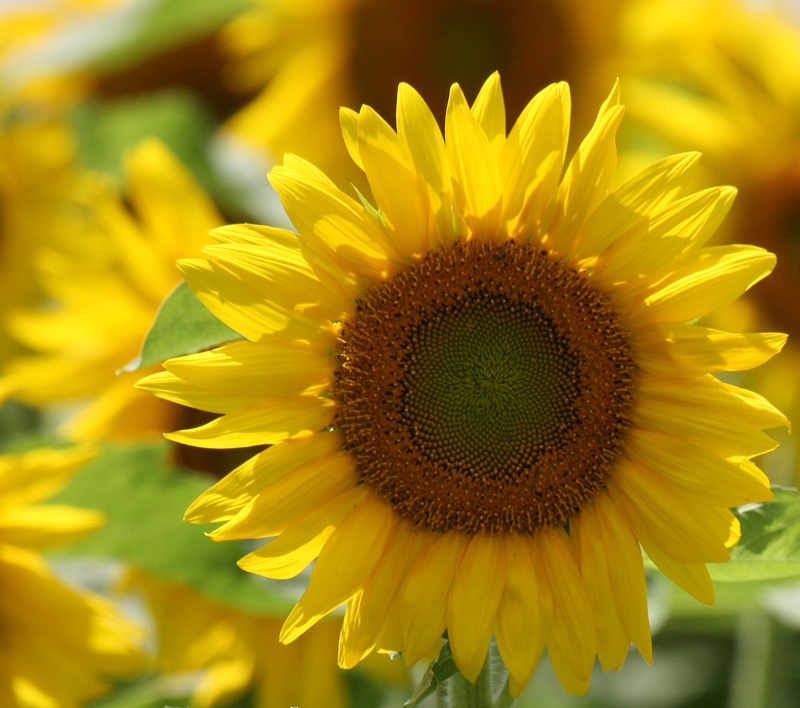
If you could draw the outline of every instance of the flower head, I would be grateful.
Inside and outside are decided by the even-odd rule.
[[[779,350],[785,338],[777,334],[730,334],[687,323],[729,303],[770,272],[775,258],[758,247],[702,247],[731,205],[735,190],[717,187],[693,195],[686,190],[697,154],[668,157],[610,192],[616,157],[614,135],[623,113],[616,86],[564,172],[570,105],[567,85],[552,85],[533,98],[507,135],[499,77],[493,75],[470,108],[457,84],[451,89],[443,137],[425,101],[408,85],[399,86],[396,132],[369,107],[340,113],[346,146],[369,183],[374,203],[347,195],[311,164],[290,155],[269,176],[300,234],[259,226],[224,227],[203,260],[182,261],[182,272],[198,296],[217,316],[250,340],[164,363],[166,371],[143,380],[141,387],[169,399],[222,414],[206,426],[171,434],[170,439],[210,448],[271,444],[200,497],[186,513],[191,522],[225,522],[211,536],[220,539],[276,537],[239,562],[244,569],[275,578],[293,577],[316,559],[308,588],[284,624],[281,640],[291,641],[336,607],[347,602],[339,653],[339,664],[349,668],[374,649],[401,650],[412,664],[437,644],[446,629],[458,669],[472,681],[480,671],[493,633],[510,674],[512,694],[520,694],[546,646],[559,679],[574,694],[586,692],[595,655],[605,668],[620,668],[632,640],[649,661],[651,650],[641,546],[667,575],[702,602],[714,601],[705,562],[724,562],[739,536],[738,522],[728,507],[770,498],[768,481],[749,459],[776,446],[761,430],[787,422],[761,397],[717,380],[711,372],[755,367]]]

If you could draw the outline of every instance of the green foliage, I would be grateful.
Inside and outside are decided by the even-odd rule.
[[[120,185],[124,183],[123,154],[146,138],[158,138],[168,146],[206,188],[215,187],[213,174],[207,159],[207,145],[214,131],[214,118],[209,108],[198,98],[187,91],[172,89],[156,93],[108,101],[95,100],[83,104],[73,113],[72,121],[79,138],[79,160],[88,168],[112,175]]]
[[[738,545],[731,550],[731,560],[723,564],[708,564],[713,579],[717,581],[739,582],[787,578],[800,576],[800,495],[796,489],[773,486],[774,498],[766,503],[742,507],[735,512],[741,522],[742,538]]]
[[[404,704],[404,708],[418,708],[422,705],[426,698],[436,692],[437,688],[451,677],[458,673],[450,648],[449,642],[445,642],[438,657],[427,668],[412,697]]]
[[[100,510],[107,514],[107,526],[84,540],[58,552],[63,554],[120,559],[168,580],[186,583],[210,599],[253,613],[284,616],[291,608],[294,601],[270,591],[270,587],[256,577],[239,569],[235,562],[246,552],[239,543],[215,543],[204,535],[205,528],[183,522],[183,513],[190,503],[209,486],[208,480],[194,473],[170,466],[167,456],[169,447],[164,443],[136,445],[111,446],[79,473],[67,488],[50,501],[55,503]]]
[[[240,335],[216,318],[197,298],[186,283],[182,280],[164,300],[146,337],[139,357],[124,368],[129,371],[139,369],[167,359],[208,349],[233,340],[242,339]]]

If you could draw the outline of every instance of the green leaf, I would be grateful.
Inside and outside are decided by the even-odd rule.
[[[427,668],[420,682],[411,698],[404,704],[404,708],[418,708],[426,698],[435,692],[440,685],[458,672],[449,646],[449,642],[445,642],[438,657]]]
[[[147,138],[155,137],[165,143],[207,189],[215,187],[215,177],[207,157],[207,146],[215,129],[215,119],[211,109],[187,90],[171,89],[140,96],[122,98],[112,101],[90,100],[80,105],[72,114],[72,122],[78,136],[79,160],[86,168],[112,175],[121,186],[125,183],[123,156],[125,152]]]
[[[717,581],[738,582],[796,577],[800,576],[800,495],[795,488],[773,487],[774,498],[768,502],[741,507],[735,511],[741,523],[742,537],[738,545],[731,549],[731,560],[722,564],[711,564],[707,566],[713,579]]]
[[[197,298],[185,282],[181,281],[165,299],[158,310],[155,320],[147,334],[139,357],[124,367],[123,371],[133,371],[167,359],[208,349],[230,341],[242,339],[240,335],[216,318]]]
[[[194,473],[170,466],[167,457],[170,448],[166,443],[110,446],[77,475],[68,487],[50,501],[57,503],[104,511],[107,516],[107,525],[80,542],[58,551],[59,555],[74,555],[121,559],[165,579],[186,583],[208,598],[249,612],[273,616],[286,614],[294,604],[293,600],[274,591],[270,585],[257,577],[238,568],[236,561],[247,552],[238,542],[215,543],[204,535],[209,527],[190,524],[182,520],[184,512],[191,502],[209,486],[209,480]]]

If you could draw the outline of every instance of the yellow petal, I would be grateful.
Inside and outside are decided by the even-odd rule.
[[[332,400],[308,396],[296,396],[271,399],[220,417],[203,426],[166,434],[167,439],[195,446],[216,449],[251,446],[277,443],[303,431],[319,432],[329,424],[335,410],[335,404]]]
[[[406,256],[424,253],[428,246],[429,207],[426,188],[411,166],[409,157],[402,142],[388,124],[371,107],[363,106],[359,115],[358,138],[359,149],[371,189],[381,213],[386,216],[393,227],[397,249]]]
[[[636,398],[636,403],[628,415],[637,428],[648,431],[662,432],[688,443],[694,448],[698,446],[722,458],[748,458],[765,453],[777,447],[778,443],[754,426],[750,425],[728,410],[718,410],[702,404],[698,407],[691,407],[682,402],[660,397],[651,398],[639,393]],[[744,502],[740,502],[722,505],[734,506]],[[673,448],[679,446],[673,442]]]
[[[601,108],[594,126],[583,140],[566,171],[547,221],[547,245],[560,253],[575,253],[575,237],[590,214],[606,196],[616,165],[615,135],[624,113],[623,107],[619,105],[619,83],[617,82],[608,98]]]
[[[251,458],[231,472],[196,499],[185,513],[184,520],[196,523],[205,523],[228,521],[233,518],[270,484],[285,474],[315,459],[324,457],[342,448],[344,441],[340,433],[335,432],[305,433],[276,444]]]
[[[630,644],[630,640],[619,616],[609,575],[609,567],[606,544],[594,504],[584,505],[579,515],[570,518],[570,533],[578,536],[580,542],[581,566],[581,575],[586,585],[593,606],[597,624],[597,655],[604,672],[610,669],[619,670],[626,659]]]
[[[582,695],[588,690],[597,644],[595,621],[587,591],[570,544],[570,540],[563,529],[554,527],[538,531],[534,539],[552,592],[553,602],[553,618],[547,645],[553,667],[562,686],[573,695]]]
[[[187,259],[178,262],[178,267],[192,290],[198,298],[213,314],[238,333],[250,340],[259,340],[265,335],[280,333],[285,336],[311,342],[325,348],[336,340],[329,325],[307,318],[299,312],[289,310],[277,303],[265,299],[245,283],[217,270],[208,261]]]
[[[506,119],[504,102],[501,88],[499,72],[495,72],[484,83],[472,107],[471,111],[486,135],[495,158],[499,158],[506,137]]]
[[[209,351],[164,361],[164,366],[169,372],[188,384],[205,387],[237,396],[258,396],[262,398],[322,392],[329,387],[336,360],[330,354],[302,342],[282,341],[270,339],[260,342],[237,342]]]
[[[72,542],[103,526],[105,522],[105,515],[100,512],[53,504],[35,506],[12,506],[4,509],[0,515],[0,542],[14,546],[41,549]]]
[[[499,160],[504,192],[505,218],[509,223],[517,219],[528,222],[533,226],[538,226],[542,207],[551,200],[556,190],[562,170],[568,140],[570,116],[570,98],[568,85],[562,82],[547,87],[533,98],[520,115],[504,143]]]
[[[347,107],[340,107],[339,111],[340,125],[345,144],[351,159],[364,171],[364,165],[361,159],[358,144],[358,113]]]
[[[378,497],[369,496],[344,519],[322,549],[316,562],[307,589],[285,622],[280,635],[281,643],[289,643],[298,637],[321,618],[340,605],[346,602],[359,590],[382,556],[386,542],[396,522],[396,516],[392,507]]]
[[[322,458],[318,458],[285,474],[268,486],[256,497],[233,519],[209,534],[215,540],[225,540],[249,538],[263,538],[279,534],[296,522],[308,511],[322,505],[334,495],[356,486],[358,477],[352,457],[348,452],[337,452]]]
[[[353,510],[365,497],[368,491],[364,484],[341,492],[304,515],[283,531],[280,535],[246,556],[237,563],[243,570],[276,579],[285,579],[294,577],[305,569],[316,557],[343,517]]]
[[[647,662],[652,664],[652,644],[648,614],[646,580],[640,546],[628,522],[608,494],[598,495],[595,507],[606,544],[606,549],[613,549],[613,557],[609,558],[608,567],[610,581],[620,619],[629,636]]]
[[[500,654],[516,687],[523,687],[512,693],[512,697],[518,696],[530,678],[542,655],[546,642],[552,614],[552,601],[548,593],[547,580],[538,574],[531,557],[530,546],[532,542],[528,535],[504,534],[507,558],[507,575],[502,597],[498,606],[494,626],[494,632]]]
[[[252,405],[264,397],[257,390],[252,389],[250,394],[231,394],[223,389],[211,389],[188,383],[167,371],[163,371],[151,375],[136,383],[136,389],[149,392],[161,398],[186,406],[205,411],[222,414],[231,412]],[[226,391],[220,394],[216,391]]]
[[[447,625],[447,599],[458,563],[468,540],[467,536],[454,532],[432,534],[408,570],[400,591],[401,624],[406,662],[410,667],[439,641]]]
[[[649,376],[645,374],[640,376],[637,381],[637,392],[643,398],[651,398],[673,402],[688,408],[699,408],[716,417],[727,419],[737,419],[760,429],[766,429],[789,425],[788,419],[765,399],[758,394],[720,381],[711,375],[688,379],[677,379],[658,376]]]
[[[705,315],[734,301],[753,285],[770,273],[776,264],[775,256],[760,248],[749,246],[718,246],[689,251],[667,268],[662,278],[658,272],[644,281],[646,286],[633,288],[624,294],[612,296],[619,307],[626,310],[626,318],[631,325],[652,322],[685,322]]]
[[[434,226],[429,235],[432,244],[438,245],[450,243],[453,238],[453,224],[451,183],[445,143],[436,120],[422,97],[409,84],[401,83],[398,89],[397,108],[397,120],[398,134],[410,156],[416,169],[420,173],[427,188],[429,205],[434,219]]]
[[[694,173],[700,153],[687,153],[669,157],[659,161],[628,180],[608,195],[589,216],[576,239],[576,248],[581,258],[590,259],[595,258],[617,239],[637,224],[645,220],[649,214],[656,214],[682,195]]]
[[[663,551],[648,535],[644,534],[639,539],[649,557],[667,577],[693,597],[704,604],[710,605],[714,603],[715,595],[713,584],[705,564],[684,563],[676,560]]]
[[[363,590],[357,602],[350,606],[343,625],[339,653],[339,665],[343,668],[350,668],[358,663],[374,648],[384,626],[408,566],[418,552],[423,538],[423,534],[415,533],[406,521],[400,520],[394,533],[387,543],[384,554],[371,576],[365,581]]]
[[[479,238],[490,241],[500,238],[498,231],[502,209],[502,190],[497,162],[486,135],[470,111],[465,98],[459,86],[455,83],[451,88],[445,120],[445,140],[453,183],[453,189],[459,209],[472,232]]]
[[[717,187],[691,195],[671,204],[663,210],[649,217],[646,233],[627,232],[601,253],[592,271],[592,276],[601,286],[612,287],[622,284],[633,284],[664,267],[689,248],[702,246],[715,231],[730,209],[737,191],[731,187]]]
[[[353,310],[352,300],[339,288],[331,288],[319,280],[315,272],[302,256],[295,250],[279,248],[276,243],[269,248],[247,244],[221,244],[208,247],[203,251],[214,268],[239,282],[255,294],[258,301],[272,304],[286,311],[300,313],[315,320],[328,320],[337,321]]]
[[[380,273],[391,268],[391,257],[398,258],[383,232],[370,221],[363,206],[343,193],[311,181],[294,171],[283,167],[275,167],[268,177],[278,193],[288,214],[308,244],[328,254],[345,269],[368,278],[378,277]]]
[[[506,550],[502,540],[485,533],[477,533],[473,537],[462,556],[454,577],[448,602],[447,617],[448,636],[455,661],[460,671],[468,681],[474,682],[483,667],[489,647],[493,620],[502,595],[506,576]]]
[[[97,453],[93,446],[84,445],[66,449],[36,449],[20,454],[10,454],[0,455],[0,496],[7,507],[35,502],[52,496],[66,485],[78,469],[94,457]]]
[[[695,377],[714,371],[740,371],[756,367],[767,361],[781,350],[787,339],[786,335],[778,333],[729,333],[693,325],[673,323],[658,323],[639,326],[632,332],[631,343],[635,347],[637,362],[645,371],[670,376]]]
[[[729,534],[728,526],[718,518],[714,508],[692,502],[676,492],[668,482],[649,469],[620,455],[616,462],[612,478],[608,479],[607,486],[617,506],[624,506],[638,538],[645,533],[667,553],[677,560],[686,563],[724,562],[731,557],[724,544]]]

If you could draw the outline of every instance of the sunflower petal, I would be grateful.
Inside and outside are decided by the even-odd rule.
[[[449,533],[432,535],[420,551],[407,573],[400,591],[400,612],[405,660],[410,667],[438,642],[447,626],[447,600],[458,563],[468,541],[466,535],[450,532]]]
[[[317,432],[326,427],[334,414],[335,404],[332,400],[308,396],[296,396],[270,399],[222,416],[200,427],[165,434],[166,439],[205,448],[220,449],[270,444],[275,444],[303,431]]]
[[[506,123],[505,108],[500,81],[499,72],[494,72],[483,85],[471,109],[474,116],[484,131],[489,141],[490,146],[497,159],[502,149],[506,134]]]
[[[285,622],[281,631],[280,640],[284,644],[293,641],[320,619],[340,605],[348,601],[359,589],[379,561],[396,521],[393,511],[384,501],[374,496],[369,496],[345,518],[325,544],[316,561],[307,589]]]
[[[497,239],[502,207],[502,191],[497,162],[485,132],[471,113],[460,87],[455,83],[451,89],[445,121],[445,139],[453,183],[453,190],[461,212],[473,233],[489,242]]]
[[[447,622],[449,640],[456,664],[461,672],[468,681],[474,682],[481,670],[487,655],[491,636],[492,622],[502,595],[506,574],[506,555],[504,543],[493,536],[479,532],[473,536],[462,557],[455,574],[448,601]]]

